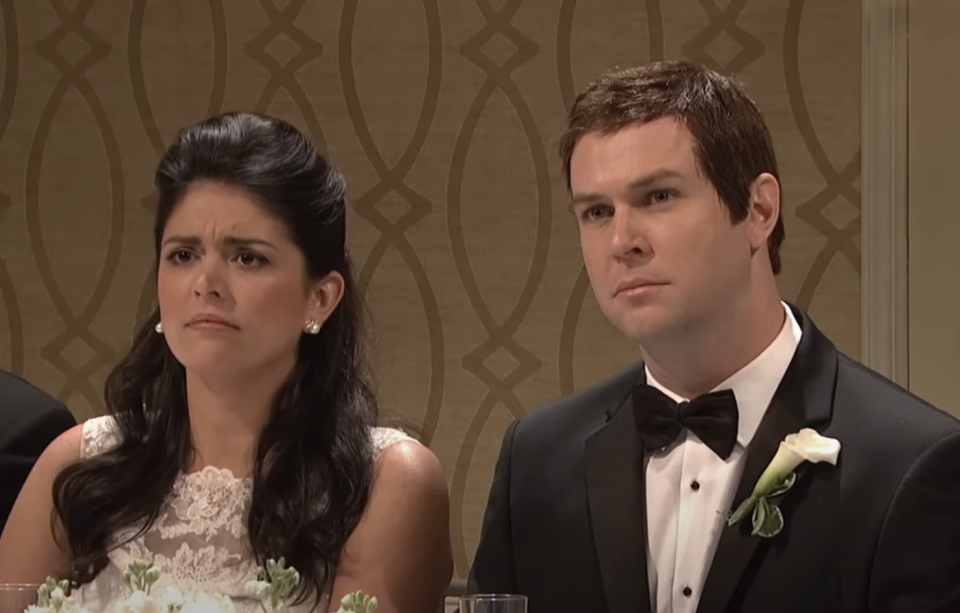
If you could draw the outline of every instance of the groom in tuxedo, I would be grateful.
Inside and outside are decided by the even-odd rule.
[[[530,613],[927,613],[960,611],[960,422],[842,354],[799,307],[781,301],[776,283],[784,232],[777,165],[770,135],[759,110],[735,81],[687,62],[664,62],[602,76],[575,99],[560,149],[585,265],[598,304],[611,322],[642,349],[643,361],[593,387],[549,403],[512,422],[504,437],[468,587],[471,593],[507,592],[527,595]],[[801,432],[796,470],[774,471],[774,486],[736,522],[730,513],[748,499],[785,438]]]

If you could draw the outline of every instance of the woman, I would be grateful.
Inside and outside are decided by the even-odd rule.
[[[38,461],[20,495],[0,541],[0,582],[41,582],[49,575],[73,578],[81,601],[96,613],[127,595],[120,574],[133,559],[150,559],[164,571],[158,590],[168,581],[187,591],[216,591],[242,598],[244,584],[267,559],[284,557],[302,576],[296,607],[306,611],[336,609],[343,594],[359,590],[379,597],[381,613],[436,611],[452,572],[446,482],[434,454],[398,431],[375,427],[377,407],[361,373],[360,301],[345,245],[345,185],[341,176],[293,126],[260,114],[225,114],[186,128],[162,159],[155,177],[160,199],[155,228],[158,307],[105,383],[108,416],[90,420],[57,438]],[[254,611],[256,604],[240,599],[239,611]]]

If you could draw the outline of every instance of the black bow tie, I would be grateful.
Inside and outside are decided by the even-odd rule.
[[[650,451],[661,449],[673,442],[685,427],[692,432],[722,459],[726,459],[733,450],[737,439],[739,415],[736,399],[733,390],[721,390],[699,396],[688,402],[677,403],[661,391],[647,384],[639,384],[634,389],[632,398],[636,423],[645,448]]]

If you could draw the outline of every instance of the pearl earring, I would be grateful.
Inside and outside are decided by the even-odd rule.
[[[161,334],[163,333],[163,329],[162,322],[158,322],[155,326],[154,328],[156,333]]]
[[[309,334],[314,335],[318,334],[321,328],[321,323],[315,320],[310,320],[305,323],[304,327],[304,331]]]

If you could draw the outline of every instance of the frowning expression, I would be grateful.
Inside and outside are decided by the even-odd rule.
[[[292,368],[305,322],[312,319],[323,321],[332,309],[322,298],[323,281],[308,280],[305,258],[286,226],[244,190],[214,182],[201,182],[191,186],[171,214],[164,229],[158,267],[158,297],[165,337],[173,354],[189,370],[229,373],[238,373],[273,367]]]

